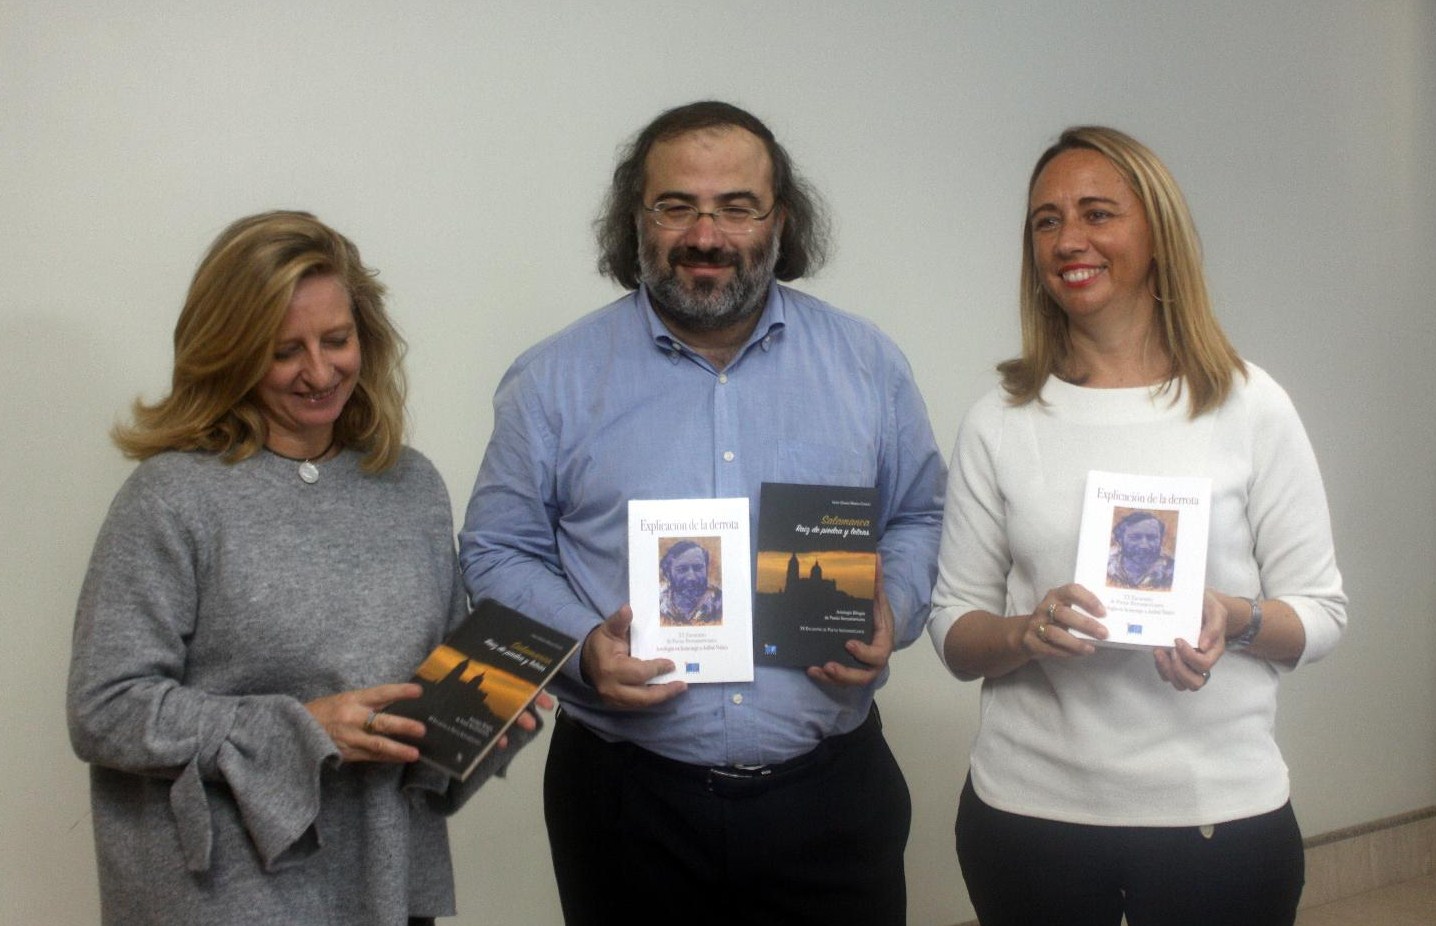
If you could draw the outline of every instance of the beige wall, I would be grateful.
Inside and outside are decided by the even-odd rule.
[[[136,393],[156,396],[167,384],[170,332],[189,276],[205,244],[233,217],[277,205],[311,209],[353,237],[392,289],[394,313],[411,341],[413,442],[437,462],[460,509],[488,434],[492,388],[518,351],[616,293],[594,273],[589,227],[618,143],[663,107],[705,96],[728,97],[766,118],[833,205],[840,248],[830,268],[806,287],[881,324],[909,353],[945,448],[966,406],[993,382],[992,364],[1014,351],[1017,243],[1026,174],[1035,156],[1066,123],[1101,121],[1131,130],[1165,157],[1186,189],[1205,240],[1214,296],[1238,347],[1289,387],[1325,467],[1353,627],[1335,657],[1286,679],[1279,728],[1303,825],[1311,834],[1436,803],[1436,664],[1433,406],[1436,100],[1436,10],[1430,2],[996,3],[743,2],[739,3],[317,2],[182,3],[0,2],[0,374],[3,378],[0,709],[0,920],[77,926],[97,920],[85,770],[67,749],[62,696],[73,603],[98,522],[127,469],[104,435]],[[882,704],[917,805],[909,857],[914,925],[952,923],[970,916],[951,848],[951,820],[976,717],[977,688],[947,677],[925,640],[901,655]],[[541,747],[453,821],[463,923],[553,923],[557,916],[538,807]]]

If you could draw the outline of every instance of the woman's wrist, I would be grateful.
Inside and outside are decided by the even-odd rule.
[[[1247,619],[1238,625],[1228,619],[1228,634],[1226,640],[1226,649],[1233,651],[1244,650],[1251,646],[1261,632],[1263,621],[1262,609],[1260,599],[1255,597],[1236,600],[1246,603]],[[1234,610],[1239,616],[1244,609],[1239,605],[1235,609],[1228,608],[1229,617]]]

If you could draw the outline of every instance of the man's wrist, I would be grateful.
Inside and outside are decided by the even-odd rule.
[[[577,664],[580,679],[588,688],[597,689],[589,672],[588,656],[591,637],[602,629],[603,625],[600,623],[590,631],[579,648]]]

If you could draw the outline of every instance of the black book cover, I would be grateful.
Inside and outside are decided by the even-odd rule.
[[[871,642],[873,634],[877,531],[877,493],[876,488],[763,483],[760,496],[754,612],[754,660],[756,665],[803,667],[821,665],[831,661],[850,666],[862,665],[843,647],[850,638]]]
[[[577,648],[578,642],[543,625],[514,610],[487,599],[480,602],[453,633],[422,662],[412,680],[425,690],[418,699],[395,702],[385,712],[418,720],[427,725],[424,739],[417,742],[422,760],[463,781]]]

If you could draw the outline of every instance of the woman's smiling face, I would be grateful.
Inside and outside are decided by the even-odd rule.
[[[303,278],[296,287],[276,340],[270,368],[256,388],[257,401],[270,429],[266,445],[278,453],[295,457],[312,457],[321,454],[332,441],[333,426],[355,389],[361,365],[361,351],[350,297],[337,275],[325,274]]]
[[[1112,163],[1095,149],[1075,148],[1059,153],[1044,167],[1033,186],[1029,201],[1029,228],[1031,247],[1041,283],[1072,321],[1122,314],[1151,313],[1156,302],[1147,286],[1153,258],[1152,236],[1142,203]]]

